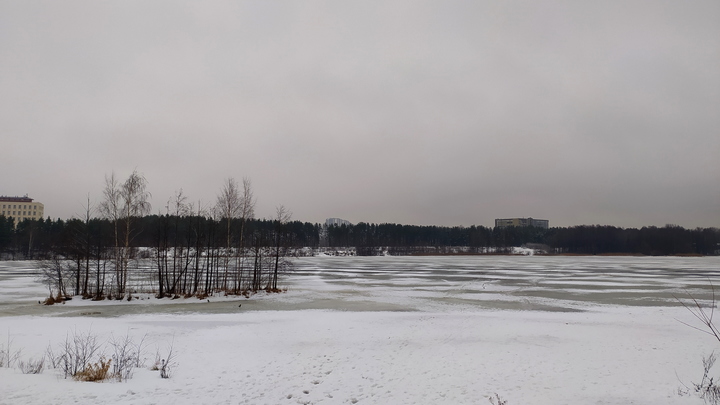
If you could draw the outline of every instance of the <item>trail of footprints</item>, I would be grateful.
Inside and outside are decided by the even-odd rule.
[[[322,391],[322,396],[312,395],[318,390],[322,390],[322,385],[333,372],[335,367],[338,363],[332,355],[323,355],[316,358],[319,362],[319,366],[317,363],[312,366],[310,371],[303,371],[303,375],[309,377],[305,387],[298,393],[290,393],[286,395],[286,399],[302,405],[308,405],[323,402],[328,399],[333,403],[346,403],[355,404],[359,402],[359,399],[353,396],[344,400],[336,401],[337,388]],[[358,390],[361,395],[364,390],[362,386],[358,386]],[[345,361],[350,362],[351,358],[346,358]]]
[[[346,371],[352,374],[347,376],[338,375],[336,369],[342,370],[342,364],[352,363],[355,359],[348,357],[341,359],[337,359],[332,355],[322,355],[316,357],[316,362],[301,373],[307,377],[304,387],[295,387],[297,391],[289,393],[285,396],[286,400],[300,404],[307,405],[327,402],[331,403],[356,404],[366,398],[371,399],[377,395],[387,397],[392,392],[384,386],[384,382],[391,384],[396,380],[392,377],[386,381],[386,374],[382,368],[391,366],[394,361],[394,356],[386,357],[380,353],[372,357],[372,362],[381,368],[377,375],[365,375],[354,366],[349,367]],[[351,380],[357,383],[354,392],[339,392],[348,389],[351,385]],[[332,379],[330,383],[333,387],[327,387],[323,390],[323,385],[328,379]],[[401,346],[406,347],[409,343],[405,341]],[[321,390],[322,396],[318,395],[317,390]]]

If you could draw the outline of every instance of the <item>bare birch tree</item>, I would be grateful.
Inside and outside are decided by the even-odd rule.
[[[277,292],[278,269],[287,266],[283,247],[286,236],[286,227],[293,214],[282,205],[280,205],[276,209],[275,226],[274,257],[273,273],[269,281],[267,289]]]
[[[90,222],[93,209],[90,200],[89,193],[87,199],[87,204],[85,207],[84,217],[82,220],[82,229],[74,235],[80,252],[78,263],[78,270],[76,290],[77,295],[81,294],[85,297],[89,296],[88,288],[90,271],[90,262],[92,238],[90,227]],[[81,267],[80,262],[81,260],[84,261]]]
[[[181,243],[179,236],[179,232],[180,222],[193,210],[191,205],[187,203],[187,198],[184,194],[181,188],[176,194],[173,203],[174,208],[173,233],[174,237],[173,244],[172,282],[169,291],[175,294],[185,291],[179,286],[180,282],[185,276],[190,263],[189,246],[187,250]]]
[[[253,219],[254,215],[254,209],[256,201],[250,179],[244,176],[243,181],[243,190],[240,199],[240,214],[239,247],[239,262],[237,268],[237,278],[235,292],[238,294],[243,287],[242,282],[243,270],[245,266],[245,241],[244,237],[245,231],[245,225],[247,221]]]
[[[149,199],[151,195],[147,190],[147,179],[135,169],[124,183],[119,184],[114,173],[108,179],[106,175],[106,185],[104,191],[104,200],[100,208],[102,214],[113,222],[114,228],[114,256],[116,291],[121,298],[124,294],[127,284],[129,262],[131,255],[131,243],[137,232],[134,226],[136,219],[148,214],[151,209]]]
[[[194,294],[198,294],[201,284],[201,274],[203,269],[207,269],[206,265],[209,261],[207,257],[202,263],[202,260],[206,247],[209,251],[210,243],[206,239],[207,234],[205,224],[205,220],[208,215],[207,210],[202,204],[201,201],[198,201],[197,210],[195,213],[190,225],[190,231],[195,242],[194,248],[195,252],[194,269],[193,273],[191,293]],[[203,289],[203,293],[207,293],[207,289]]]
[[[120,250],[120,235],[119,235],[121,211],[120,206],[120,185],[113,171],[110,176],[105,175],[105,187],[103,191],[104,198],[99,207],[100,212],[103,217],[111,221],[113,228],[113,245],[111,254],[111,258],[116,268],[116,273],[118,270],[118,265],[122,262]]]
[[[228,275],[230,264],[230,259],[232,243],[232,222],[240,216],[242,209],[242,204],[238,184],[234,178],[228,178],[225,182],[220,194],[217,199],[216,206],[216,210],[220,218],[226,222],[226,236],[225,251],[223,256],[224,262],[224,273],[221,288],[227,291],[228,285]]]

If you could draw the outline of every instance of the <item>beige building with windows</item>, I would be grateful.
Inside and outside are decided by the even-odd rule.
[[[44,205],[38,202],[34,202],[32,198],[29,198],[27,195],[23,197],[14,197],[0,196],[0,215],[14,218],[16,225],[26,219],[38,220],[44,217]]]

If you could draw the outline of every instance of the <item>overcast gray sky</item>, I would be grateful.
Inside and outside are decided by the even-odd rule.
[[[493,225],[494,218],[525,216],[548,219],[551,226],[598,224],[634,227],[672,223],[688,227],[720,226],[720,1],[704,1],[264,1],[0,1],[0,195],[26,195],[45,204],[47,216],[66,218],[81,214],[88,194],[93,203],[99,203],[106,173],[126,178],[135,167],[148,178],[154,213],[181,187],[191,200],[213,205],[226,177],[251,178],[258,200],[256,215],[270,217],[282,203],[301,221],[321,222],[329,216],[358,221],[437,225]]]

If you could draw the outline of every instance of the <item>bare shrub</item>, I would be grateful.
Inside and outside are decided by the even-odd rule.
[[[12,349],[12,341],[8,333],[7,346],[0,345],[0,367],[4,367],[11,368],[17,361],[20,357],[21,353],[21,349],[15,350]]]
[[[45,358],[47,358],[50,362],[50,367],[54,369],[59,367],[59,360],[57,356],[55,354],[51,344],[48,344],[48,345],[45,351]]]
[[[174,348],[174,338],[169,347],[167,357],[166,359],[162,359],[160,363],[159,369],[161,377],[165,379],[170,378],[172,374],[172,370],[176,367]]]
[[[720,404],[720,385],[713,379],[715,378],[709,376],[711,368],[713,367],[717,357],[715,353],[712,353],[708,356],[703,358],[703,370],[704,370],[702,379],[700,383],[693,383],[693,388],[698,395],[708,403],[713,404]]]
[[[19,368],[23,374],[40,374],[44,369],[44,364],[45,360],[44,356],[38,360],[30,359],[26,362],[21,360],[18,364]]]
[[[490,403],[493,405],[507,405],[507,401],[502,399],[496,392],[494,395],[494,396],[495,397],[491,396],[488,398]]]
[[[159,349],[156,351],[155,358],[153,364],[150,369],[150,370],[155,371],[159,371],[161,366],[161,364],[164,360],[165,359],[161,359],[161,355]]]
[[[113,362],[112,376],[120,381],[131,379],[133,367],[141,367],[144,362],[143,355],[144,348],[147,335],[145,335],[141,338],[140,342],[136,344],[129,334],[119,340],[112,336],[109,342],[113,350],[112,358]]]
[[[134,344],[135,354],[136,352],[134,367],[144,367],[146,358],[143,357],[147,345],[146,341],[147,337],[146,333],[140,340],[137,344]]]
[[[135,354],[131,338],[127,334],[124,338],[120,339],[113,337],[110,338],[110,345],[112,346],[113,352],[112,358],[113,362],[112,376],[120,381],[131,378],[132,372],[132,366],[135,362]]]
[[[80,332],[74,330],[67,334],[64,342],[55,347],[48,345],[43,358],[48,360],[51,367],[63,370],[66,379],[69,376],[78,381],[100,381],[111,378],[122,381],[132,378],[133,369],[137,367],[144,367],[146,360],[145,354],[147,347],[147,334],[137,341],[128,334],[119,338],[111,336],[108,341],[102,342],[92,331]],[[171,343],[165,360],[161,356],[159,348],[153,369],[160,371],[162,378],[169,378],[175,366],[175,352]],[[110,355],[109,359],[105,355],[108,351]]]
[[[679,320],[678,321],[689,327],[712,336],[720,343],[720,331],[715,324],[713,319],[716,302],[714,287],[710,281],[712,292],[712,301],[708,311],[694,296],[688,293],[689,303],[681,300],[677,297],[674,298],[695,317],[704,326],[700,327],[694,326]],[[720,405],[720,385],[714,378],[710,376],[710,372],[715,363],[717,357],[714,352],[703,358],[703,377],[699,383],[692,383],[694,391],[707,403],[714,405]]]
[[[60,366],[64,373],[65,379],[69,376],[74,376],[85,371],[88,366],[95,360],[96,356],[100,355],[101,345],[97,337],[90,330],[85,333],[74,330],[71,336],[66,334],[66,338],[56,355],[50,349],[51,362]]]

